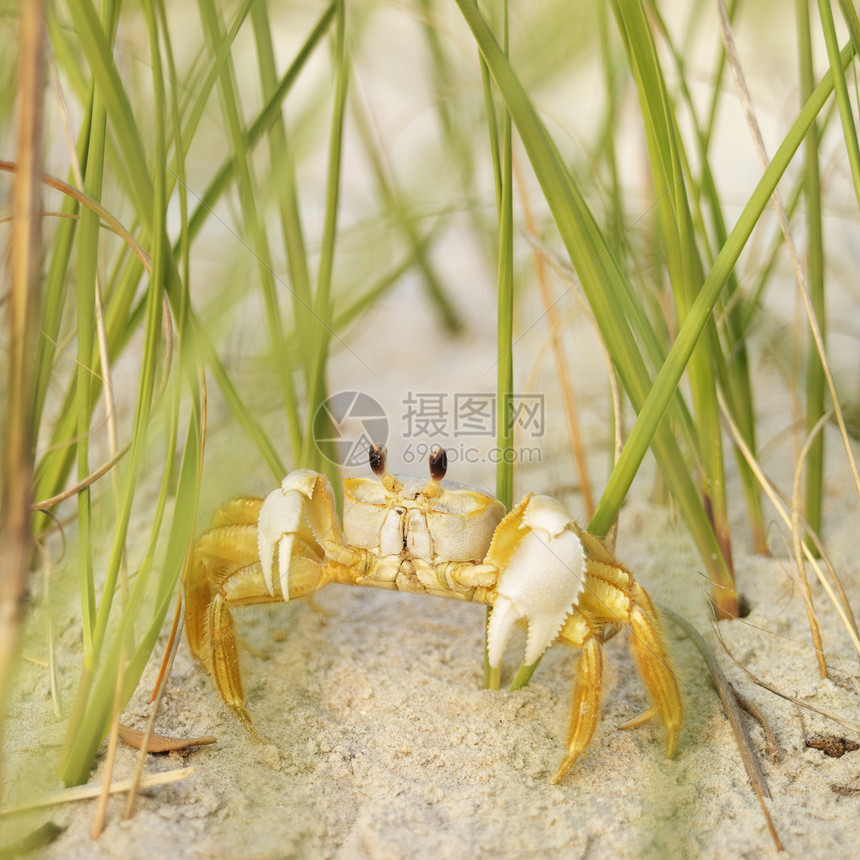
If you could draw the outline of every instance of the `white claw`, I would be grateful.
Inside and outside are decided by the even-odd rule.
[[[276,546],[278,551],[280,588],[284,601],[289,601],[289,566],[294,539],[302,520],[303,512],[303,496],[311,500],[320,474],[310,470],[297,470],[285,477],[280,488],[276,489],[265,499],[259,515],[257,527],[259,556],[265,583],[269,594],[274,596],[274,587],[272,567]]]
[[[518,543],[501,572],[496,590],[498,595],[494,603],[488,627],[488,658],[491,668],[499,667],[514,623],[524,618],[528,625],[525,665],[533,665],[557,636],[565,620],[573,608],[582,589],[585,576],[585,554],[578,536],[569,528],[572,524],[571,517],[561,503],[547,496],[533,496],[522,515],[522,526],[529,530]]]

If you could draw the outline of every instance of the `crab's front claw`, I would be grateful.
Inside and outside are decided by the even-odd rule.
[[[585,554],[569,514],[561,502],[546,496],[529,496],[524,498],[499,524],[484,562],[497,568],[500,572],[487,633],[489,665],[493,668],[499,667],[515,621],[524,621],[528,625],[525,665],[533,665],[557,636],[583,588],[585,576]]]
[[[343,538],[337,518],[334,494],[330,483],[324,475],[308,470],[297,470],[285,477],[280,488],[273,491],[265,500],[260,511],[257,527],[259,558],[266,587],[270,595],[275,595],[273,568],[276,557],[278,565],[278,586],[284,601],[319,588],[326,543],[343,544]]]

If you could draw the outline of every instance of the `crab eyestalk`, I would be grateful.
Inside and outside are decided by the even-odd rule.
[[[374,443],[369,446],[368,455],[369,465],[374,474],[379,478],[385,489],[389,492],[396,492],[402,487],[401,482],[397,480],[393,474],[388,471],[387,466],[387,449]]]
[[[431,477],[435,482],[441,482],[444,478],[448,467],[447,454],[445,449],[437,445],[431,449],[429,457],[429,465]]]
[[[432,448],[429,455],[429,467],[431,479],[424,488],[423,493],[429,498],[433,498],[439,495],[441,491],[441,483],[444,478],[447,471],[447,455],[444,448],[437,445]]]
[[[368,456],[369,458],[369,464],[372,471],[377,477],[381,477],[385,474],[386,468],[386,458],[387,452],[385,448],[374,443],[369,446]]]

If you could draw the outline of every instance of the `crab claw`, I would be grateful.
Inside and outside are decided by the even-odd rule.
[[[488,628],[488,658],[491,668],[499,667],[515,621],[524,620],[528,625],[525,665],[533,665],[558,635],[567,617],[576,604],[585,579],[585,554],[569,514],[561,503],[549,497],[528,495],[502,520],[495,533],[484,563],[494,565],[500,572]]]
[[[310,470],[298,470],[285,477],[280,488],[273,491],[263,502],[257,525],[258,548],[263,577],[269,594],[274,596],[273,563],[277,552],[280,590],[285,602],[289,600],[290,570],[292,566],[306,562],[319,565],[324,558],[323,541],[344,542],[337,519],[334,496],[330,482],[325,476]]]

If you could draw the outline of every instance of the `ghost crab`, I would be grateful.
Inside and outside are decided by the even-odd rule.
[[[253,736],[262,741],[246,711],[231,609],[243,605],[286,601],[305,596],[332,582],[438,595],[491,605],[487,634],[489,666],[498,668],[515,622],[527,623],[525,663],[532,666],[553,642],[560,641],[581,650],[575,677],[567,751],[552,781],[560,780],[588,747],[599,721],[603,643],[623,627],[630,627],[632,652],[654,704],[622,728],[633,728],[657,716],[665,726],[667,754],[673,757],[682,720],[682,704],[653,603],[643,588],[599,540],[578,527],[560,502],[547,496],[527,494],[507,515],[500,501],[475,489],[443,480],[448,462],[443,448],[434,448],[430,457],[430,481],[396,477],[387,470],[385,450],[371,445],[369,460],[376,478],[346,478],[343,528],[337,520],[333,490],[326,476],[304,469],[291,473],[265,500],[243,498],[228,502],[217,511],[210,528],[199,540],[186,582],[188,638],[192,649],[214,680],[220,694]]]

